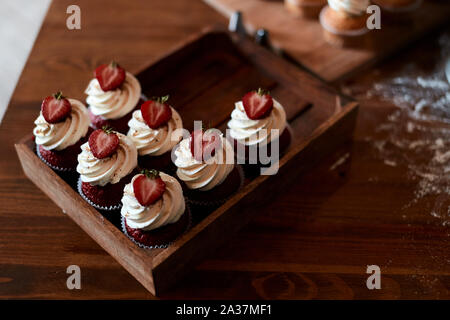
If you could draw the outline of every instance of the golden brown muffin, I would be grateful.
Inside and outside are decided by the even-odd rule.
[[[323,14],[323,18],[327,25],[339,32],[339,31],[360,30],[365,28],[368,15],[364,14],[360,16],[352,15],[346,13],[342,11],[336,11],[329,7],[325,7]]]

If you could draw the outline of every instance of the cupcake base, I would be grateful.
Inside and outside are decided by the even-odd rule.
[[[226,179],[218,186],[210,190],[206,191],[195,190],[189,189],[185,183],[181,181],[183,192],[191,204],[199,206],[216,206],[220,205],[239,190],[240,190],[243,184],[244,180],[244,174],[241,165],[235,165],[235,166]]]
[[[297,17],[312,19],[314,19],[318,17],[322,8],[327,4],[326,0],[312,1],[288,0],[284,0],[286,9],[292,14]]]
[[[97,209],[101,210],[110,211],[120,209],[122,205],[121,200],[123,194],[123,190],[126,184],[130,182],[132,178],[138,172],[134,171],[122,179],[118,183],[114,184],[109,183],[104,186],[100,186],[92,185],[89,183],[81,181],[81,176],[78,180],[77,187],[78,191],[84,200]]]
[[[56,171],[74,171],[78,163],[77,159],[78,155],[81,151],[81,145],[84,144],[92,131],[90,127],[86,135],[86,136],[73,145],[66,148],[66,149],[58,151],[59,150],[49,150],[45,149],[42,145],[36,145],[36,152],[38,156],[43,162]]]
[[[338,47],[349,47],[364,48],[369,46],[369,31],[366,26],[367,15],[356,18],[342,18],[342,14],[337,13],[327,5],[321,10],[319,18],[323,31],[324,40],[331,44]]]
[[[122,230],[127,237],[139,246],[146,249],[166,248],[180,236],[190,228],[191,222],[191,214],[188,205],[186,205],[186,209],[184,213],[177,222],[162,227],[151,231],[146,231],[139,229],[132,229],[127,223],[125,217],[122,217]]]
[[[254,164],[249,164],[249,147],[245,145],[245,159],[238,159],[238,163],[245,162],[242,165],[244,169],[245,176],[249,178],[255,178],[261,174],[261,168],[268,166],[258,163]],[[280,157],[286,152],[290,145],[292,138],[292,130],[288,124],[285,129],[279,138],[279,155]],[[269,158],[270,156],[271,144],[269,143],[267,147],[268,153]],[[237,147],[238,142],[236,140],[232,140],[235,147],[235,152]],[[257,154],[259,155],[259,149],[257,150]],[[259,156],[258,157],[257,162],[259,162]]]

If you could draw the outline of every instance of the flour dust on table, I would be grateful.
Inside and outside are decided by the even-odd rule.
[[[408,175],[411,180],[418,181],[414,196],[405,208],[412,206],[422,200],[434,197],[433,205],[430,209],[431,216],[444,226],[450,226],[450,85],[445,74],[445,65],[450,56],[450,36],[448,32],[439,38],[439,45],[441,49],[441,55],[434,68],[426,71],[416,64],[409,64],[396,76],[379,83],[374,84],[372,89],[367,93],[368,97],[376,96],[393,103],[396,107],[395,111],[387,117],[386,121],[378,125],[376,138],[369,138],[378,154],[387,166],[406,166],[408,170]]]

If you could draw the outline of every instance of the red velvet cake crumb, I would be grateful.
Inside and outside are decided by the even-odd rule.
[[[151,231],[146,231],[139,229],[134,229],[128,226],[125,219],[125,227],[128,234],[131,237],[137,242],[142,244],[146,246],[166,245],[173,241],[186,230],[189,224],[189,212],[187,209],[180,219],[176,222]]]
[[[81,145],[86,142],[85,137],[75,144],[65,149],[60,151],[56,150],[47,150],[40,145],[38,146],[41,157],[51,165],[55,167],[58,167],[62,169],[75,169],[77,165],[77,157],[81,150]]]
[[[81,186],[81,190],[84,196],[97,205],[105,207],[116,206],[120,204],[123,193],[124,188],[126,184],[130,182],[132,178],[136,173],[134,170],[132,173],[121,179],[118,183],[114,184],[109,183],[104,186],[92,185],[86,182],[82,182]]]

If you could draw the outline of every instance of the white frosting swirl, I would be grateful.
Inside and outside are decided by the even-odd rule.
[[[343,11],[350,14],[355,15],[361,16],[361,15],[365,14],[369,5],[369,0],[328,0],[328,3],[331,8],[337,11]]]
[[[136,198],[134,193],[133,182],[139,175],[134,176],[131,182],[124,187],[124,194],[121,201],[123,205],[121,211],[121,215],[126,218],[127,225],[135,229],[141,229],[147,231],[151,230],[170,224],[177,222],[181,217],[185,211],[185,202],[180,183],[174,178],[164,173],[160,172],[161,179],[165,182],[166,188],[161,198],[154,203],[148,206],[142,206]]]
[[[48,150],[62,150],[77,143],[80,139],[86,135],[88,130],[90,121],[88,111],[84,104],[77,100],[73,99],[68,99],[71,105],[71,113],[63,122],[55,123],[48,123],[40,111],[40,114],[34,123],[36,125],[33,131],[35,138],[36,145],[41,145]]]
[[[273,108],[270,114],[266,117],[261,119],[253,120],[248,117],[245,111],[242,101],[235,103],[235,108],[231,114],[231,119],[227,124],[230,130],[230,136],[240,143],[247,145],[253,145],[257,144],[264,145],[277,138],[283,132],[286,127],[286,114],[284,109],[280,103],[273,99]],[[278,130],[278,134],[272,134],[271,129]]]
[[[181,140],[182,136],[181,130],[179,132],[176,136],[172,136],[175,130],[179,129],[182,129],[183,124],[180,116],[176,110],[171,107],[172,111],[172,117],[168,122],[168,123],[156,129],[150,128],[143,119],[141,111],[139,110],[134,111],[131,119],[128,123],[130,128],[127,135],[133,140],[137,148],[139,155],[144,156],[142,155],[158,156],[172,150],[173,147]]]
[[[175,151],[176,161],[175,159],[175,164],[178,168],[177,173],[178,178],[184,182],[189,189],[197,189],[201,191],[207,191],[221,184],[227,177],[234,168],[234,152],[230,143],[221,135],[220,138],[222,141],[220,150],[216,150],[215,154],[212,158],[205,162],[200,162],[193,157],[190,148],[190,138],[186,138],[181,141]]]
[[[126,77],[123,84],[119,88],[106,92],[102,90],[98,81],[96,78],[91,80],[85,92],[88,96],[86,101],[91,111],[94,115],[101,116],[107,119],[117,119],[123,117],[135,108],[141,96],[141,87],[139,81],[130,73],[126,72]]]
[[[109,157],[102,159],[96,158],[91,151],[88,142],[87,142],[80,147],[82,151],[78,156],[78,162],[77,171],[80,175],[83,182],[87,182],[93,185],[98,185],[103,186],[109,183],[114,184],[119,182],[124,177],[131,173],[133,169],[137,166],[137,151],[135,146],[131,139],[122,134],[115,132],[119,138],[119,144],[115,153]]]

